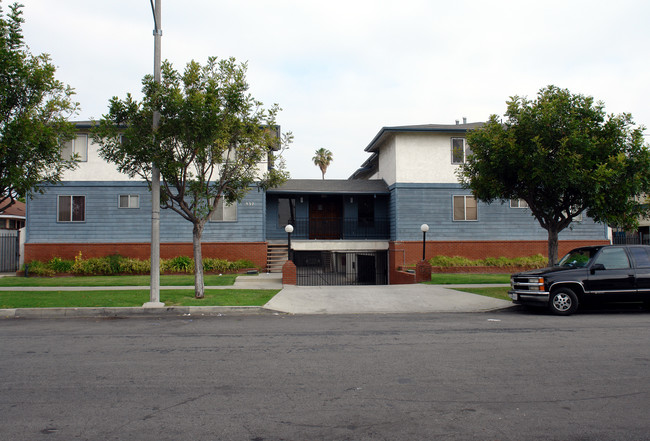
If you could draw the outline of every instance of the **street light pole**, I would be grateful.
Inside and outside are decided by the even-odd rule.
[[[152,307],[160,307],[165,305],[160,302],[160,172],[156,165],[152,164],[151,190],[152,202],[150,258],[151,263],[150,274],[151,278],[150,283],[150,301],[143,306]],[[162,35],[161,22],[161,0],[155,0],[150,0],[154,19],[154,81],[160,84],[161,78],[161,39]],[[157,110],[154,110],[152,126],[155,143],[156,132],[159,126],[160,114]]]
[[[429,230],[429,226],[426,224],[422,224],[420,229],[423,233],[423,237],[422,254],[422,259],[424,262],[425,258],[426,236],[427,231]]]
[[[285,227],[285,231],[288,235],[288,260],[292,261],[291,241],[291,234],[294,230],[293,226],[291,224],[287,224]]]

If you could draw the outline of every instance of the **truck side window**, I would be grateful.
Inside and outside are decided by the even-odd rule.
[[[614,269],[626,269],[630,267],[629,261],[627,256],[623,248],[611,247],[613,248],[604,248],[601,252],[596,259],[595,264],[603,264],[605,268],[609,270]]]
[[[650,268],[650,257],[647,248],[643,247],[630,247],[630,251],[632,255],[635,262],[637,268]]]

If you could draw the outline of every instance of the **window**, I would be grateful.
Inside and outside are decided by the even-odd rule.
[[[58,213],[57,222],[85,222],[85,196],[58,196]]]
[[[218,202],[217,206],[214,212],[210,218],[210,221],[215,222],[230,222],[237,221],[237,207],[236,203],[227,204],[222,197]]]
[[[119,195],[118,202],[118,208],[139,208],[139,195]]]
[[[462,164],[466,161],[468,156],[472,153],[470,148],[466,144],[465,138],[451,138],[451,152],[452,164]]]
[[[465,196],[453,196],[453,221],[477,221],[477,203],[474,197],[470,195]]]
[[[594,263],[597,264],[603,264],[606,269],[626,269],[630,267],[628,258],[624,249],[616,247],[610,248],[603,248],[600,254],[596,259]]]
[[[650,255],[645,247],[630,247],[629,250],[631,253],[635,262],[636,262],[636,267],[641,268],[650,268]]]
[[[371,196],[359,196],[358,199],[358,227],[374,227],[374,220],[375,216],[374,209],[374,198]]]
[[[62,156],[66,159],[72,158],[74,154],[78,155],[77,159],[83,162],[87,162],[88,144],[88,134],[78,134],[75,138],[65,143],[62,150]]]
[[[510,202],[510,207],[513,208],[527,208],[529,207],[527,203],[522,199],[511,199]]]
[[[282,228],[289,224],[294,225],[296,217],[295,206],[296,208],[296,198],[278,198],[278,226]]]

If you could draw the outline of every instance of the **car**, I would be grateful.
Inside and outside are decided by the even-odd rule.
[[[576,312],[581,304],[591,301],[618,302],[643,302],[647,308],[650,304],[650,245],[600,245],[575,248],[563,257],[555,267],[527,271],[511,275],[511,289],[508,293],[514,303],[529,305],[546,305],[552,313],[559,315],[570,315]]]

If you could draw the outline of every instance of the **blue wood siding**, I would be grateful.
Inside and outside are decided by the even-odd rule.
[[[459,184],[398,184],[391,185],[391,215],[395,216],[390,239],[398,241],[422,240],[420,226],[426,222],[430,228],[426,240],[455,241],[484,240],[547,240],[547,232],[539,226],[538,222],[531,214],[530,209],[510,208],[509,204],[493,203],[489,205],[478,202],[478,221],[453,221],[453,195],[470,195],[470,191],[463,189]],[[583,221],[573,223],[571,227],[560,233],[560,239],[587,240],[607,240],[607,229],[605,225],[597,223],[583,214]]]
[[[284,226],[279,225],[278,218],[278,199],[292,197],[296,199],[296,219],[309,219],[309,209],[310,195],[307,194],[289,195],[268,194],[266,200],[266,238],[269,240],[287,240],[287,234],[284,230]],[[374,196],[372,195],[364,195],[348,194],[335,197],[341,197],[343,202],[343,212],[342,214],[345,219],[358,219],[358,196]],[[389,198],[385,195],[379,195],[374,198],[374,213],[375,219],[386,219],[389,215]],[[291,237],[299,239],[307,239],[306,235],[300,236],[295,235]],[[320,195],[312,195],[315,197],[320,197]]]
[[[48,187],[45,194],[37,194],[32,199],[27,201],[27,243],[76,243],[149,242],[151,237],[151,197],[146,183],[130,182],[66,182],[61,185]],[[207,222],[202,237],[203,242],[253,242],[264,241],[264,221],[265,201],[264,192],[251,189],[242,202],[237,205],[237,222]],[[160,220],[160,242],[192,242],[192,224],[170,209],[162,209]],[[57,200],[59,195],[76,195],[85,196],[85,222],[57,222]],[[125,194],[139,195],[139,208],[131,209],[118,208],[118,197]]]

